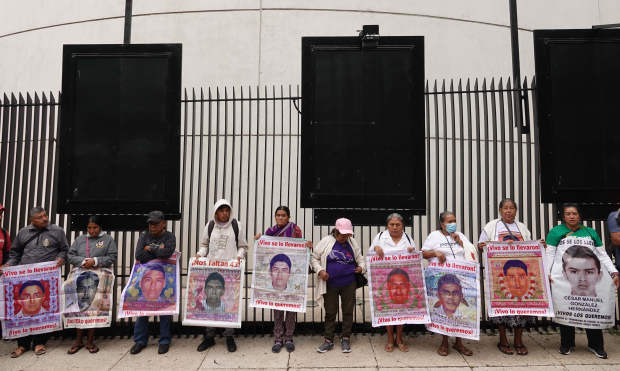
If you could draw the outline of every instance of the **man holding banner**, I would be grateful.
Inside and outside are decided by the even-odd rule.
[[[45,345],[50,336],[51,332],[62,328],[59,304],[60,282],[60,267],[64,264],[69,247],[64,229],[50,223],[47,213],[42,207],[37,206],[30,210],[29,217],[31,224],[20,230],[15,238],[10,251],[10,258],[2,268],[17,266],[13,269],[5,269],[1,272],[7,272],[4,279],[10,281],[9,285],[15,288],[19,287],[17,294],[18,300],[6,299],[7,292],[3,298],[5,314],[5,320],[3,324],[3,338],[18,338],[18,348],[11,353],[12,358],[19,357],[33,346],[36,354],[41,355],[46,353]],[[28,317],[27,321],[9,334],[4,333],[9,328],[16,324],[15,319]],[[18,314],[13,309],[21,308]],[[8,272],[14,273],[9,279]],[[23,267],[28,264],[29,268]]]
[[[580,225],[580,214],[577,205],[567,203],[563,208],[563,223],[553,228],[547,237],[547,263],[550,267],[550,280],[553,286],[553,300],[555,311],[555,322],[560,323],[561,341],[559,352],[567,356],[575,345],[575,327],[585,328],[588,340],[588,347],[598,358],[607,358],[607,354],[604,350],[604,341],[602,329],[609,328],[615,325],[615,291],[620,285],[618,271],[604,249],[602,241],[594,229]]]
[[[170,330],[171,315],[174,310],[172,301],[176,301],[176,311],[178,315],[178,297],[180,293],[178,289],[178,259],[169,259],[179,254],[176,250],[176,237],[170,232],[165,230],[166,226],[165,215],[160,211],[152,211],[148,216],[149,230],[140,235],[136,246],[135,255],[136,263],[132,272],[129,283],[123,291],[119,313],[119,318],[137,315],[134,331],[134,346],[130,349],[130,354],[138,354],[148,344],[148,321],[150,313],[169,312],[169,315],[159,315],[160,325],[159,354],[164,354],[168,352],[172,337]],[[134,274],[140,275],[139,280]]]
[[[247,256],[248,245],[242,223],[232,217],[233,211],[231,204],[226,199],[221,199],[214,204],[213,211],[214,219],[209,222],[204,228],[199,250],[195,257],[198,259],[204,257],[214,260],[226,262],[233,260],[240,262]],[[210,326],[205,327],[205,335],[202,341],[197,348],[197,351],[201,352],[215,345],[215,335],[216,327]],[[229,352],[235,352],[237,348],[234,338],[234,327],[225,326],[227,348]],[[216,293],[212,290],[211,294]]]

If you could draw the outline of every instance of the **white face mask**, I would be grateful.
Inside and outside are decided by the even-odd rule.
[[[446,226],[446,231],[449,233],[453,233],[457,231],[457,223],[447,223]]]

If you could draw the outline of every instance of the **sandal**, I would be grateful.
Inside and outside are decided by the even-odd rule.
[[[438,349],[437,353],[441,356],[447,356],[449,351],[447,347],[440,346]]]
[[[469,349],[464,346],[461,347],[463,348],[457,348],[456,345],[452,347],[461,354],[467,356],[472,356],[473,354],[473,352]]]
[[[45,345],[41,344],[35,346],[35,353],[37,356],[42,355],[46,353],[46,349]]]
[[[74,345],[73,347],[69,349],[67,353],[71,355],[77,353],[80,349],[84,348],[84,345]]]
[[[498,349],[503,353],[509,355],[513,355],[513,352],[509,345],[504,345],[499,342],[497,344]],[[508,350],[503,350],[506,349]],[[502,349],[503,348],[505,349]]]
[[[515,344],[515,348],[517,349],[517,355],[519,355],[524,356],[529,354],[529,352],[527,348],[524,345],[520,346],[516,346]]]
[[[25,348],[20,346],[18,348],[11,352],[11,358],[15,358],[20,357],[23,353],[27,351]]]
[[[384,350],[387,352],[393,352],[394,348],[394,344],[386,343],[384,347]]]
[[[95,345],[93,343],[93,347],[90,348],[88,347],[85,348],[91,353],[89,354],[94,354],[98,352],[99,350],[99,348]]]
[[[402,352],[408,352],[408,347],[403,343],[397,343],[398,349]]]

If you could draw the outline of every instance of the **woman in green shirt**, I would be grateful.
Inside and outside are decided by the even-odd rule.
[[[557,248],[561,240],[567,237],[584,239],[583,248],[588,255],[595,256],[613,277],[613,282],[617,290],[620,284],[617,270],[609,257],[606,253],[600,238],[595,230],[580,224],[580,213],[577,205],[573,204],[565,204],[563,207],[563,223],[553,228],[549,233],[546,240],[547,248],[547,264],[550,273],[553,265]],[[604,344],[603,333],[601,329],[586,329],[588,341],[588,348],[600,358],[607,358],[607,354],[604,350]],[[561,338],[561,345],[559,349],[559,353],[566,355],[570,354],[571,348],[575,347],[575,328],[571,326],[560,324]],[[589,249],[585,246],[590,246],[591,252],[586,250]],[[550,282],[554,282],[553,281],[550,275]]]

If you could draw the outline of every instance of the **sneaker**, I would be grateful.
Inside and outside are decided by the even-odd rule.
[[[170,344],[161,344],[159,345],[158,354],[164,354],[168,352],[169,350]]]
[[[134,355],[140,353],[146,346],[143,345],[139,343],[135,343],[133,347],[131,348],[130,353]]]
[[[215,345],[215,342],[214,337],[205,337],[198,347],[197,346],[197,351],[200,352],[201,352]]]
[[[334,348],[335,346],[335,344],[333,342],[326,339],[325,339],[324,343],[319,347],[315,349],[320,353],[324,353]]]
[[[343,337],[341,340],[342,351],[343,353],[347,353],[351,352],[350,340],[351,339],[347,337]]]
[[[598,357],[604,359],[608,359],[607,354],[604,350],[600,349],[601,350],[596,350],[592,348],[587,348],[592,352]]]
[[[237,347],[233,337],[231,336],[227,336],[227,340],[226,340],[228,351],[229,352],[235,352],[237,349]]]
[[[569,355],[571,353],[571,349],[572,348],[568,347],[561,346],[559,349],[559,353],[565,355]]]
[[[275,353],[279,353],[283,345],[282,341],[275,341],[275,342],[272,348],[272,352]]]
[[[287,340],[285,344],[286,349],[289,353],[294,351],[295,350],[295,346],[292,340]]]

